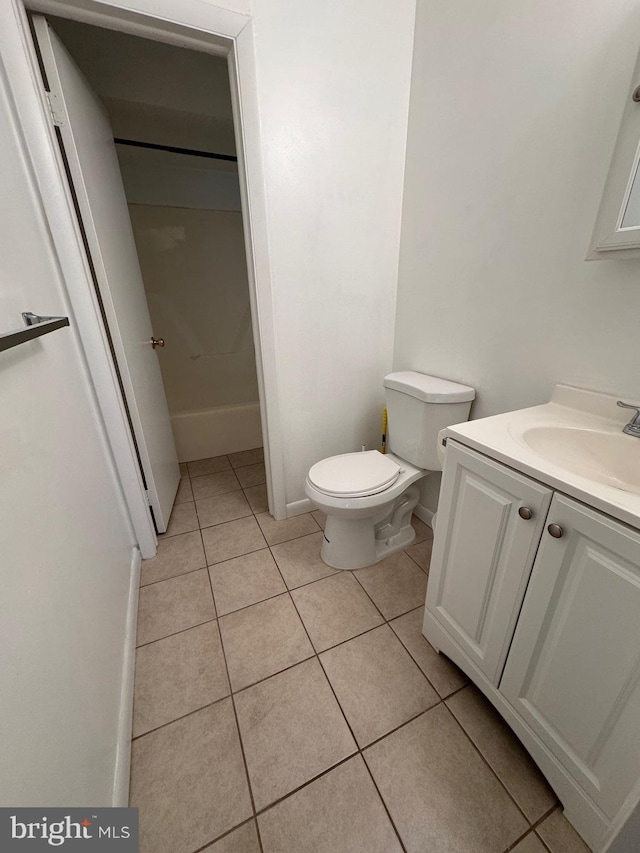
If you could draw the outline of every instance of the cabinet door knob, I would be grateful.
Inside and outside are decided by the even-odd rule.
[[[521,518],[525,520],[530,520],[533,516],[533,511],[527,507],[523,506],[519,508],[518,513]]]
[[[150,342],[154,350],[157,347],[161,347],[161,348],[165,346],[165,341],[163,337],[159,338],[151,337]]]
[[[551,536],[558,539],[562,537],[564,532],[563,528],[559,524],[553,523],[548,526],[548,531]]]

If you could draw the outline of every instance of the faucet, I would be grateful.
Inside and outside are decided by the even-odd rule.
[[[640,405],[637,406],[625,403],[621,401],[617,401],[617,405],[622,408],[634,410],[635,412],[631,419],[623,428],[623,433],[633,436],[640,437]]]

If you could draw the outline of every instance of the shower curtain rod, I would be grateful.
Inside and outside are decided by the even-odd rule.
[[[114,138],[114,142],[118,144],[151,149],[166,151],[179,154],[188,155],[233,162],[237,162],[237,156],[210,152],[167,145],[118,138]]]

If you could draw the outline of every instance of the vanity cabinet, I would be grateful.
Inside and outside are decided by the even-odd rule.
[[[640,533],[536,481],[449,439],[426,602],[424,633],[434,646],[448,655],[473,679],[509,722],[550,781],[576,828],[595,851],[601,850],[606,831],[640,779]],[[523,519],[518,512],[525,507],[532,515]]]
[[[493,684],[498,684],[533,563],[553,491],[455,442],[449,442],[440,496],[437,536],[434,541],[427,598],[427,608],[464,646],[466,653]]]

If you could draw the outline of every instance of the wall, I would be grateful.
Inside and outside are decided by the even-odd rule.
[[[546,402],[554,383],[565,382],[618,394],[628,400],[638,398],[637,323],[640,313],[640,261],[585,261],[639,43],[640,9],[630,0],[585,4],[576,0],[514,3],[502,0],[479,4],[466,0],[419,0],[407,151],[394,362],[394,368],[429,372],[476,386],[478,394],[472,418]]]
[[[304,497],[303,484],[310,465],[325,456],[379,444],[383,398],[382,377],[391,369],[395,299],[414,11],[414,0],[352,0],[347,4],[335,0],[298,3],[287,0],[253,0],[258,96],[263,147],[276,337],[287,500],[290,505]]]
[[[640,9],[630,0],[585,5],[577,0],[514,5],[504,0],[479,5],[467,0],[421,2],[418,15],[407,155],[394,367],[427,371],[474,385],[479,393],[472,414],[477,417],[547,401],[553,384],[560,381],[634,397],[638,395],[637,319],[640,308],[639,263],[635,261],[584,262],[640,39]]]
[[[0,805],[111,805],[122,685],[125,630],[134,540],[106,445],[72,317],[72,325],[0,355],[0,555],[0,681],[2,685]],[[21,326],[21,311],[54,315],[70,313],[48,232],[12,122],[0,64],[0,158],[3,164],[3,189],[0,207],[0,328],[2,332]]]

